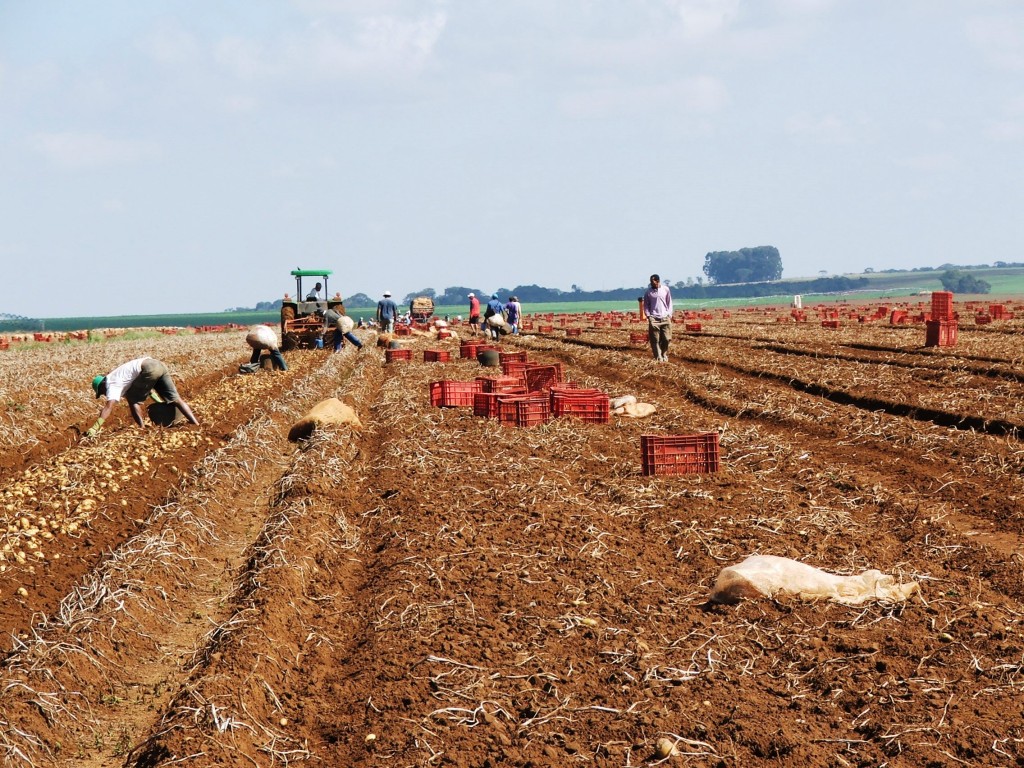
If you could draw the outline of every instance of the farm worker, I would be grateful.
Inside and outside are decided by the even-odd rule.
[[[152,394],[157,402],[172,404],[193,424],[199,423],[186,402],[179,395],[164,363],[150,357],[142,357],[122,364],[105,376],[99,375],[93,378],[92,384],[96,398],[106,395],[106,401],[96,422],[86,433],[87,438],[97,435],[113,409],[114,404],[124,396],[128,403],[134,419],[138,425],[144,427],[141,404]]]
[[[246,337],[246,342],[253,350],[250,360],[250,364],[259,364],[263,350],[268,350],[275,370],[287,371],[287,366],[279,347],[277,337],[273,329],[265,325],[259,325],[252,328]]]
[[[470,307],[469,308],[469,322],[474,334],[477,333],[481,318],[480,317],[480,302],[473,292],[468,294]]]
[[[511,328],[511,333],[515,335],[519,333],[519,325],[521,317],[522,308],[516,296],[512,295],[504,307],[506,314],[506,322]]]
[[[393,333],[398,313],[398,309],[395,303],[391,298],[391,291],[384,291],[382,299],[378,302],[377,309],[377,321],[381,329],[381,333]]]
[[[322,284],[319,282],[317,282],[312,290],[310,290],[306,297],[306,301],[319,301],[321,297],[320,298],[320,293],[322,289]]]
[[[361,350],[363,345],[352,331],[355,325],[353,320],[349,317],[333,308],[327,310],[324,316],[327,323],[335,329],[333,341],[334,343],[334,352],[338,352],[342,349],[345,339],[354,344],[357,350]]]
[[[493,340],[500,340],[500,335],[499,326],[486,322],[490,317],[499,316],[504,320],[503,314],[504,310],[504,306],[498,298],[497,294],[492,294],[491,298],[484,313],[485,327]]]
[[[673,311],[672,299],[669,287],[661,284],[659,275],[654,274],[650,276],[650,284],[642,299],[642,309],[648,320],[648,337],[654,359],[660,362],[666,362],[668,358],[669,343],[671,339],[671,319]]]

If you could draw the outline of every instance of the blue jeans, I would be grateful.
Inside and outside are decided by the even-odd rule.
[[[339,352],[343,345],[343,339],[347,339],[351,343],[356,346],[357,349],[361,349],[363,345],[355,335],[350,331],[343,334],[336,330],[334,334],[334,351]]]

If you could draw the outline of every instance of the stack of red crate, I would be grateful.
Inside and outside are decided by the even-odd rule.
[[[514,361],[504,361],[501,363],[502,373],[507,376],[514,377],[524,382],[524,373],[526,368],[529,364],[528,362]]]
[[[479,382],[471,381],[442,380],[430,383],[430,401],[432,406],[439,407],[474,407],[473,395],[481,391]]]
[[[932,292],[932,302],[931,319],[926,321],[926,337],[925,346],[956,346],[958,331],[957,323],[953,309],[953,293],[945,291]]]
[[[391,363],[397,360],[412,360],[412,349],[402,349],[385,349],[385,363]]]
[[[554,417],[567,416],[576,417],[583,421],[591,423],[608,423],[610,419],[610,407],[609,398],[605,393],[598,389],[566,388],[555,386],[550,391],[551,412]]]
[[[540,394],[513,395],[501,394],[497,396],[497,417],[500,422],[507,424],[513,424],[520,427],[528,427],[543,423],[549,420],[551,416],[550,405],[547,396]]]
[[[673,435],[669,436],[655,435],[641,435],[642,466],[644,475],[675,475],[714,472],[719,470],[719,447],[718,432],[708,432],[695,435]]]
[[[532,364],[528,364],[523,373],[526,383],[527,389],[532,392],[550,389],[553,384],[560,384],[563,380],[562,371],[562,367],[560,363],[546,365]]]
[[[423,351],[423,362],[450,362],[450,353],[448,350],[434,349],[428,349]]]

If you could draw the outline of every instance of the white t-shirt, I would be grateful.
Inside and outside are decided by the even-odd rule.
[[[108,401],[119,401],[124,392],[128,389],[141,372],[142,363],[149,357],[142,357],[125,363],[111,371],[106,377],[106,397]]]

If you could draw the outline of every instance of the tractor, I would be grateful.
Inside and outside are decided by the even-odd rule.
[[[330,341],[330,336],[336,329],[326,329],[323,314],[330,308],[344,314],[344,307],[340,292],[328,299],[328,277],[332,274],[332,270],[305,270],[300,268],[290,271],[296,282],[296,291],[294,299],[286,293],[282,302],[281,315],[281,347],[283,352],[298,348],[314,348],[322,346]],[[309,278],[317,278],[316,282],[321,285],[321,291],[318,297],[313,292],[303,293],[302,281],[304,277]]]

